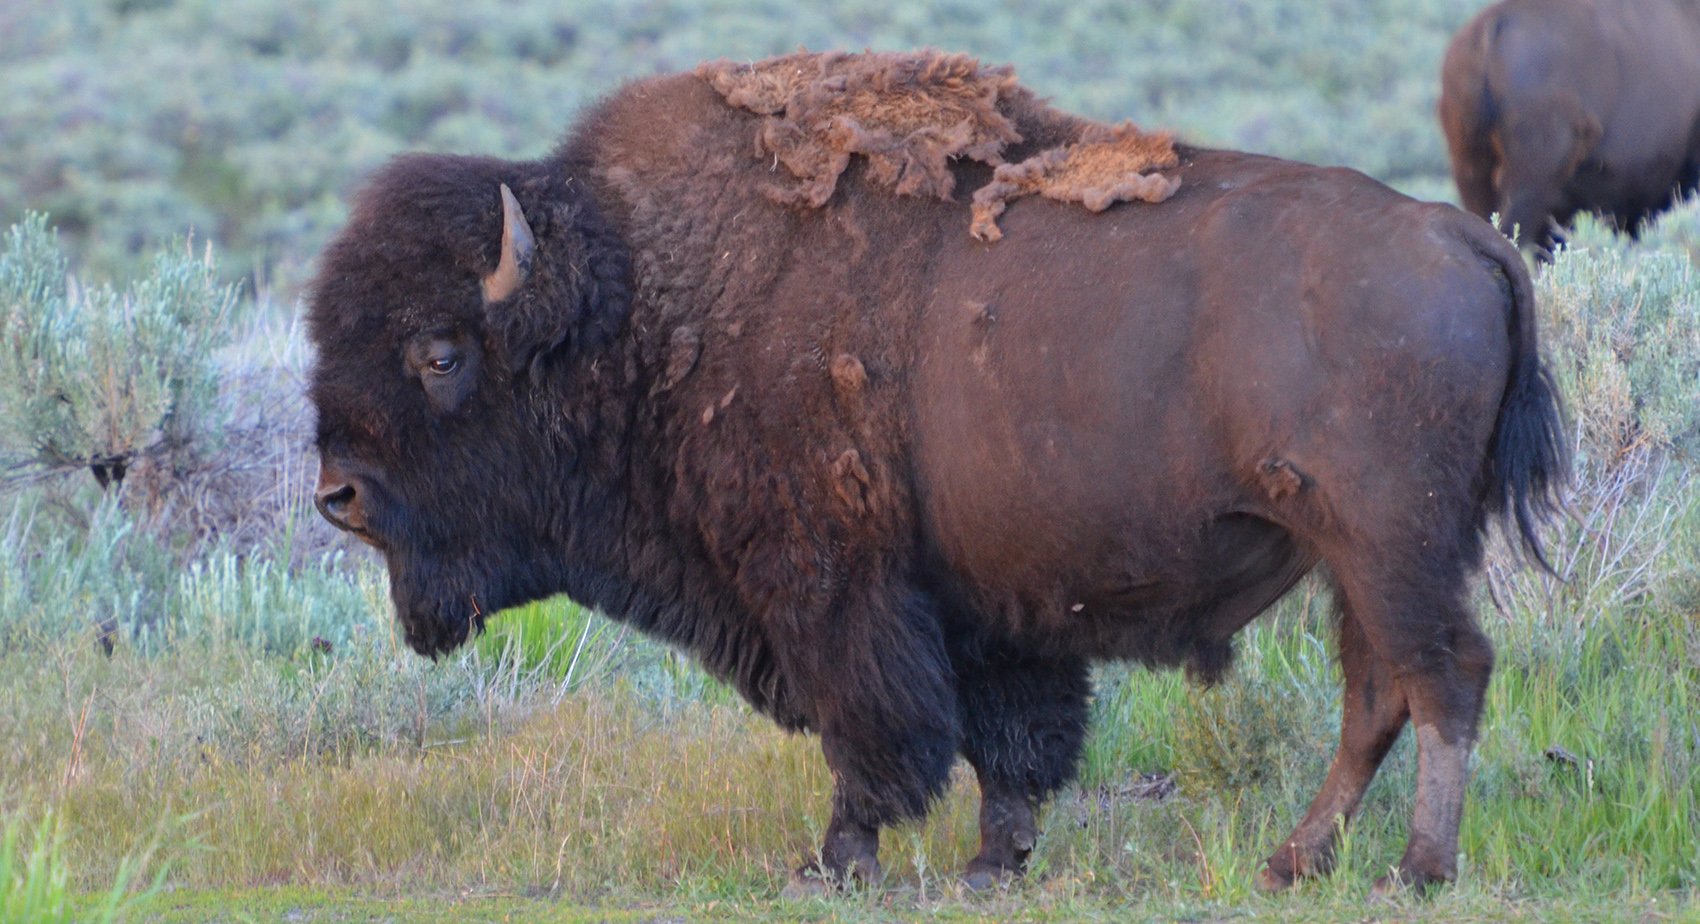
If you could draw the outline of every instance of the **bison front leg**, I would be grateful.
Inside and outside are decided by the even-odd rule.
[[[962,752],[976,771],[981,792],[979,853],[967,864],[963,882],[971,889],[984,890],[1022,874],[1038,835],[1036,811],[1046,798],[1073,778],[1086,729],[1089,682],[1085,663],[1079,659],[1049,660],[1020,656],[1008,649],[979,650],[955,652],[958,694],[963,726]]]
[[[1304,818],[1276,852],[1269,857],[1258,883],[1271,892],[1292,886],[1299,878],[1328,874],[1332,869],[1339,825],[1351,819],[1380,764],[1405,727],[1409,715],[1405,696],[1396,681],[1394,669],[1376,655],[1348,604],[1344,604],[1339,633],[1339,655],[1344,677],[1342,730],[1339,747],[1326,780]]]
[[[850,883],[873,884],[879,880],[878,841],[880,827],[923,817],[946,785],[960,735],[953,679],[937,620],[924,596],[895,593],[844,605],[822,624],[820,636],[808,642],[809,657],[793,674],[805,678],[811,693],[823,753],[834,780],[832,815],[818,859],[796,871],[785,893],[795,895]]]

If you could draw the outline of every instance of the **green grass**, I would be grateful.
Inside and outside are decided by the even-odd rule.
[[[1403,902],[1374,908],[1355,901],[1334,901],[1312,893],[1259,901],[1239,915],[1205,903],[1156,901],[1132,905],[1061,889],[1046,895],[1004,895],[965,901],[908,895],[806,902],[766,902],[684,899],[656,902],[582,904],[543,897],[466,893],[376,897],[343,890],[287,887],[176,893],[153,902],[149,919],[171,924],[235,921],[306,923],[355,921],[466,922],[561,924],[656,924],[675,921],[806,922],[1144,922],[1209,921],[1240,917],[1299,924],[1393,919],[1410,922],[1540,922],[1544,924],[1614,921],[1666,922],[1694,920],[1700,908],[1691,902],[1651,896],[1610,902],[1580,900],[1539,904],[1508,903],[1477,893],[1454,893],[1430,903]]]
[[[63,853],[64,837],[60,820],[49,813],[30,831],[16,818],[7,819],[0,834],[0,920],[12,924],[64,924],[75,921],[85,924],[103,924],[133,918],[146,910],[157,891],[164,869],[152,884],[131,895],[138,867],[146,861],[154,845],[145,846],[139,864],[135,857],[125,857],[119,864],[110,887],[103,894],[79,895],[71,889],[72,877]]]

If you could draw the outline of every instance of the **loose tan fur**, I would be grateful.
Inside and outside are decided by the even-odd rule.
[[[1017,164],[999,165],[991,182],[974,193],[971,234],[982,241],[998,241],[1003,235],[994,221],[1006,209],[1008,200],[1035,193],[1060,201],[1077,202],[1094,212],[1102,211],[1117,201],[1163,202],[1179,188],[1180,181],[1150,171],[1177,166],[1179,161],[1169,132],[1146,133],[1129,122],[1117,126],[1091,124],[1077,143],[1041,152]]]
[[[904,195],[951,196],[954,183],[947,160],[960,156],[996,165],[1005,145],[1022,139],[1011,120],[998,110],[1000,99],[1018,87],[1012,68],[986,68],[969,55],[927,51],[916,53],[800,53],[744,65],[724,60],[702,64],[696,71],[734,106],[770,116],[758,133],[757,150],[775,157],[803,182],[800,186],[773,190],[778,200],[819,208],[831,197],[852,153],[868,157],[872,178]]]
[[[1116,126],[1087,122],[1077,142],[1046,150],[1013,166],[1004,162],[1005,147],[1023,140],[1010,115],[1024,107],[1044,107],[1017,82],[1012,67],[988,68],[966,55],[926,50],[912,53],[799,53],[744,65],[723,60],[700,65],[696,72],[733,106],[768,116],[756,135],[757,154],[784,165],[801,184],[775,187],[768,193],[779,202],[812,207],[825,206],[854,153],[868,157],[870,178],[902,195],[929,195],[948,200],[955,191],[949,161],[966,158],[997,167],[993,182],[975,192],[971,234],[993,242],[1002,236],[994,221],[1012,198],[1035,193],[1100,211],[1117,201],[1160,202],[1172,195],[1179,182],[1149,171],[1179,164],[1169,133],[1144,133],[1130,123]]]

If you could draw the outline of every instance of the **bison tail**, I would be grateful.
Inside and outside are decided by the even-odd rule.
[[[1508,535],[1517,537],[1525,551],[1548,572],[1557,575],[1540,541],[1540,528],[1565,509],[1563,493],[1570,480],[1570,455],[1567,449],[1565,414],[1555,379],[1539,353],[1533,290],[1526,265],[1507,241],[1487,227],[1471,222],[1471,244],[1496,270],[1507,292],[1509,302],[1508,331],[1513,350],[1507,385],[1500,404],[1487,475],[1487,501],[1490,512],[1504,517]]]
[[[1495,510],[1506,517],[1508,527],[1514,527],[1524,549],[1547,571],[1558,575],[1546,556],[1538,530],[1564,508],[1561,492],[1569,480],[1569,459],[1565,447],[1565,426],[1556,386],[1549,369],[1535,358],[1516,371],[1501,405],[1494,449],[1490,502]]]

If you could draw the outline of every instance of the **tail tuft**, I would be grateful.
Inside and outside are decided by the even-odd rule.
[[[1513,367],[1512,380],[1501,405],[1490,475],[1489,500],[1492,511],[1505,517],[1509,533],[1514,533],[1527,553],[1548,572],[1558,576],[1547,556],[1539,535],[1542,527],[1565,509],[1562,493],[1570,478],[1569,454],[1566,450],[1564,415],[1555,382],[1549,369],[1535,355],[1524,355]]]

